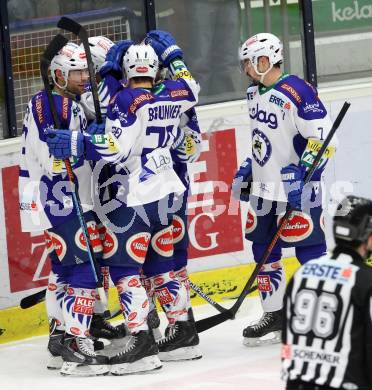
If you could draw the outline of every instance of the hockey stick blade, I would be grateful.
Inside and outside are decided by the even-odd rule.
[[[27,309],[39,303],[44,301],[46,292],[46,289],[44,289],[26,297],[22,298],[20,302],[20,307],[23,309]]]
[[[233,315],[232,314],[228,309],[224,312],[201,320],[196,321],[196,324],[195,322],[197,332],[200,333],[211,328],[220,324],[221,323],[226,321],[230,319],[234,319]]]
[[[80,35],[82,31],[82,27],[79,23],[74,20],[64,16],[58,21],[57,26],[57,27],[65,30],[69,31],[78,36]]]
[[[50,63],[55,55],[67,44],[68,40],[67,38],[60,34],[57,34],[52,40],[43,53],[41,58],[44,63],[48,62]]]

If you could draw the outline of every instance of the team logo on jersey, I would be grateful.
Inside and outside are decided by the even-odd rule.
[[[289,243],[298,242],[303,240],[310,236],[313,231],[313,222],[310,216],[305,213],[298,211],[294,211],[282,230],[281,237],[282,240]],[[282,216],[279,216],[277,221],[278,227],[281,221]]]
[[[148,248],[150,242],[151,234],[147,232],[141,232],[136,234],[135,234],[128,239],[126,245],[126,250],[128,254],[132,259],[141,264],[144,263]]]
[[[90,221],[88,222],[87,223],[87,230],[89,238],[92,248],[95,253],[99,253],[103,251],[99,230],[97,225],[95,221]],[[87,252],[87,247],[83,232],[81,226],[76,233],[75,236],[75,243],[77,247],[86,252]]]
[[[256,128],[252,133],[252,153],[255,160],[261,167],[264,166],[271,156],[272,152],[272,147],[270,142],[267,136],[263,132]]]
[[[268,127],[272,129],[276,129],[278,126],[278,122],[277,117],[275,113],[268,113],[265,111],[261,109],[259,109],[258,102],[256,106],[257,107],[253,107],[249,108],[249,112],[250,118],[257,121],[262,123],[267,124]]]
[[[245,234],[248,234],[254,231],[257,225],[257,217],[255,213],[252,208],[249,208],[248,210],[246,223],[245,230]]]
[[[181,217],[180,217],[177,215],[173,215],[172,225],[173,239],[173,244],[175,244],[181,241],[183,238],[185,234],[185,226],[184,222]]]
[[[100,235],[103,247],[103,259],[107,259],[115,255],[118,249],[118,241],[116,235],[105,227],[102,228],[105,230],[104,236],[102,239],[101,230],[100,228]]]
[[[65,256],[67,251],[67,247],[66,243],[63,238],[59,235],[53,232],[44,231],[44,236],[46,244],[46,248],[48,253],[49,254],[54,250],[60,261],[62,261]]]
[[[152,246],[155,251],[156,252],[162,256],[167,257],[171,257],[173,254],[173,242],[172,225],[171,225],[155,234],[151,241]]]

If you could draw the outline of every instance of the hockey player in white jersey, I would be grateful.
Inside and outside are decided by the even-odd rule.
[[[28,232],[44,230],[47,249],[52,260],[52,269],[49,280],[46,298],[47,311],[51,326],[51,331],[48,349],[54,359],[50,363],[50,368],[60,368],[60,355],[64,359],[61,372],[67,375],[84,375],[83,370],[88,375],[106,374],[109,370],[107,357],[94,354],[93,342],[89,337],[89,330],[96,294],[96,285],[79,221],[72,199],[72,189],[66,173],[64,162],[50,155],[46,141],[46,133],[54,127],[52,114],[49,106],[46,92],[42,90],[32,97],[26,110],[21,141],[21,148],[19,182],[19,193],[22,230]],[[62,126],[72,133],[81,133],[87,129],[87,122],[81,106],[73,98],[82,93],[86,82],[89,76],[85,54],[75,43],[68,43],[52,60],[50,70],[54,85],[53,92],[53,100]],[[99,236],[94,213],[92,211],[91,179],[92,171],[89,163],[80,158],[72,161],[75,176],[93,250],[98,258],[102,255],[102,244]]]
[[[153,39],[158,41],[157,52],[163,56],[162,61],[168,65],[175,80],[164,82],[167,93],[157,96],[150,93],[157,70],[157,57],[150,45],[132,45],[124,56],[124,67],[130,86],[122,90],[113,98],[109,108],[105,136],[80,136],[72,140],[70,133],[62,130],[48,140],[51,153],[60,156],[84,154],[87,159],[97,160],[102,158],[126,168],[128,173],[128,192],[125,206],[110,214],[110,224],[117,226],[126,226],[131,223],[130,230],[112,232],[117,244],[115,253],[109,258],[111,277],[120,292],[121,300],[132,336],[129,347],[111,359],[111,372],[117,375],[160,368],[157,353],[164,360],[190,359],[201,357],[196,347],[199,341],[194,325],[187,321],[186,292],[173,273],[172,254],[173,250],[171,218],[168,208],[173,193],[182,193],[185,188],[173,169],[170,147],[177,138],[176,149],[186,151],[184,135],[178,128],[180,114],[196,104],[199,86],[192,78],[181,59],[182,53],[169,33],[161,32],[161,38],[154,33]],[[174,315],[176,327],[181,331],[156,345],[147,325],[148,303],[146,293],[139,280],[139,271],[150,248],[158,255],[149,257],[153,263],[148,265],[157,295],[170,316]],[[78,147],[74,148],[76,140]]]
[[[131,40],[121,41],[116,44],[104,36],[96,36],[88,38],[96,80],[100,109],[103,122],[106,120],[107,107],[112,96],[120,90],[124,85],[121,80],[123,76],[122,72],[113,71],[113,64],[105,61],[119,57],[118,61],[122,62],[122,58],[127,48],[133,43]],[[104,318],[104,314],[107,309],[100,300],[96,300],[90,330],[91,335],[96,338],[104,338],[111,339],[124,337],[127,332],[125,324],[123,323],[117,326],[113,326]],[[104,169],[94,176],[95,187],[99,193],[95,201],[95,208],[99,207],[109,195],[114,196],[115,194],[109,191],[103,185],[109,178],[112,174],[109,165],[106,165]],[[80,96],[80,103],[82,106],[89,123],[93,122],[96,118],[93,96],[89,83],[87,83],[86,92]],[[104,237],[107,237],[105,227],[97,218],[98,228],[102,239],[103,249],[103,257],[105,256],[105,252],[110,248],[111,242],[106,242]],[[109,270],[103,258],[101,263],[101,272],[104,277],[104,284],[106,293],[108,296],[109,280]],[[92,125],[90,128],[90,134],[104,133],[104,126],[96,126]],[[84,50],[83,43],[79,47]]]
[[[372,388],[372,270],[365,262],[372,250],[372,201],[357,196],[348,196],[340,204],[334,217],[333,230],[336,246],[331,254],[309,261],[299,269],[289,283],[286,292],[284,303],[285,324],[283,329],[282,364],[283,379],[287,382],[286,390],[326,390],[343,389],[368,390]]]
[[[252,143],[252,152],[239,169],[233,182],[233,192],[240,194],[240,188],[244,188],[241,199],[250,202],[246,226],[246,239],[253,242],[252,250],[255,262],[259,261],[277,229],[278,224],[288,205],[296,209],[266,263],[262,268],[257,278],[264,313],[259,322],[244,329],[243,336],[245,345],[256,345],[268,342],[279,342],[282,319],[283,296],[285,287],[285,275],[281,261],[282,247],[295,247],[297,258],[302,264],[325,253],[324,220],[322,215],[320,178],[327,158],[332,155],[334,148],[329,147],[323,160],[313,176],[311,186],[303,187],[303,181],[306,170],[313,160],[315,154],[331,128],[331,124],[326,109],[318,97],[316,89],[305,81],[293,75],[286,74],[281,69],[282,57],[282,44],[276,36],[266,33],[262,33],[249,38],[240,48],[240,57],[242,68],[254,83],[247,88],[247,95]]]

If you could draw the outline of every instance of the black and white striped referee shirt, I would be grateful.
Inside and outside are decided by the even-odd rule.
[[[337,389],[354,390],[372,390],[372,268],[364,264],[362,258],[351,249],[336,247],[333,257],[327,255],[307,263],[298,270],[288,285],[284,302],[284,324],[282,336],[282,368],[284,380],[304,382]]]

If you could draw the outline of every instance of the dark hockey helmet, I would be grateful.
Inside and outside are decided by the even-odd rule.
[[[365,242],[372,233],[372,201],[365,198],[354,196],[347,196],[338,206],[334,219],[333,230],[335,240],[337,244],[348,244],[354,246]]]

